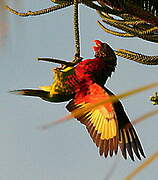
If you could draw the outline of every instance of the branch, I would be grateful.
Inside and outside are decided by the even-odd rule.
[[[5,8],[14,14],[20,16],[24,17],[31,16],[35,16],[49,13],[55,11],[59,9],[65,8],[73,4],[72,2],[68,2],[66,3],[60,4],[55,6],[40,10],[36,11],[32,12],[34,11],[29,11],[25,13],[19,12],[13,9],[8,6],[5,6]]]

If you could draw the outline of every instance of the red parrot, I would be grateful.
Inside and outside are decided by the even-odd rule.
[[[47,86],[40,88],[43,90],[34,90],[28,89],[11,91],[18,94],[41,97],[43,99],[52,102],[56,102],[60,102],[72,99],[68,104],[66,108],[71,112],[77,109],[81,109],[97,102],[103,99],[107,99],[111,96],[113,96],[113,93],[103,86],[107,80],[115,69],[117,62],[116,56],[113,50],[109,45],[98,40],[95,40],[96,46],[92,47],[95,53],[95,58],[83,60],[73,67],[67,69],[61,70],[53,83],[52,86]],[[141,160],[141,155],[145,157],[141,144],[135,130],[129,120],[120,101],[114,103],[110,102],[88,110],[84,112],[80,115],[76,117],[79,121],[85,125],[92,139],[99,149],[100,155],[108,156],[108,154],[111,156],[118,151],[118,146],[120,146],[121,151],[124,158],[126,159],[128,153],[132,160],[134,160],[134,153]],[[65,95],[69,92],[69,96]]]
[[[93,141],[99,149],[100,155],[104,155],[106,158],[109,154],[111,157],[114,153],[117,154],[119,145],[124,158],[126,159],[128,153],[132,160],[134,160],[134,153],[141,160],[141,155],[145,157],[141,144],[135,130],[129,120],[120,101],[118,101],[114,103],[110,102],[99,106],[87,111],[76,117],[79,121],[85,125]],[[75,71],[76,75],[81,83],[80,88],[76,92],[75,97],[69,103],[66,107],[70,112],[79,109],[85,108],[92,104],[94,104],[100,100],[107,99],[111,96],[113,96],[113,93],[103,86],[107,79],[115,69],[116,63],[116,57],[113,51],[109,45],[98,40],[95,40],[96,44],[93,48],[94,49],[96,58],[92,59],[85,60],[76,65]]]

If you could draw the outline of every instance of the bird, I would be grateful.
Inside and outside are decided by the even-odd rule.
[[[110,102],[96,107],[95,108],[86,110],[86,106],[87,107],[96,103],[100,100],[108,98],[115,95],[111,91],[104,87],[104,85],[108,77],[110,77],[112,73],[115,69],[117,63],[115,54],[109,45],[100,41],[96,40],[96,46],[93,47],[96,57],[95,62],[91,60],[87,60],[83,61],[77,65],[76,70],[77,77],[79,77],[81,82],[80,90],[76,94],[74,98],[70,101],[66,107],[70,112],[81,109],[85,108],[85,111],[82,111],[82,113],[76,117],[81,123],[85,125],[93,141],[99,149],[100,156],[104,155],[106,157],[109,155],[117,154],[118,150],[118,147],[120,147],[123,157],[127,160],[127,152],[132,160],[134,160],[134,153],[141,160],[141,154],[144,158],[145,155],[139,139],[136,132],[134,128],[130,122],[128,117],[125,111],[123,106],[120,101],[114,103]],[[97,60],[102,64],[102,68],[97,68],[98,63]],[[102,58],[97,59],[101,54]]]
[[[82,113],[75,116],[74,117],[78,120],[85,125],[93,141],[99,149],[99,154],[105,157],[112,156],[118,152],[118,148],[120,147],[123,157],[127,160],[127,153],[134,162],[134,153],[140,161],[141,160],[141,156],[145,157],[145,155],[140,141],[137,134],[126,113],[123,106],[119,100],[116,102],[109,102],[90,109],[85,109]],[[93,40],[97,44],[93,48],[96,56],[92,59],[87,59],[80,62],[75,66],[70,68],[71,72],[73,68],[73,73],[71,73],[71,76],[76,83],[76,87],[72,82],[73,90],[72,96],[66,107],[69,112],[73,112],[75,110],[80,110],[94,104],[103,99],[107,99],[115,95],[104,86],[107,80],[112,74],[115,70],[117,64],[117,60],[115,54],[113,50],[107,43],[103,43],[99,40]],[[11,91],[17,94],[36,96],[40,97],[45,100],[41,95],[37,94],[33,94],[33,90],[27,91],[29,90],[19,90]],[[50,88],[41,88],[48,93],[50,93]],[[70,79],[68,75],[66,79],[68,83]],[[61,93],[64,97],[64,91],[63,94]]]

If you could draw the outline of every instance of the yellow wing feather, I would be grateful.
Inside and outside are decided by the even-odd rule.
[[[115,117],[115,113],[114,112],[112,113],[113,112],[108,112],[105,107],[102,106],[100,109],[95,109],[89,113],[88,112],[89,118],[89,119],[95,128],[95,129],[97,132],[97,134],[101,134],[101,139],[104,140],[108,140],[116,136],[117,136],[117,125]]]

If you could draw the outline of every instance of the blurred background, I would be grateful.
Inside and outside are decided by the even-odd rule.
[[[34,58],[41,57],[51,57],[68,60],[71,60],[74,55],[74,49],[72,20],[73,8],[71,7],[48,14],[34,17],[19,17],[1,9],[5,3],[15,9],[24,12],[29,10],[34,11],[40,9],[49,7],[55,4],[48,0],[39,1],[39,0],[10,0],[4,2],[1,0],[0,23],[0,57],[1,61],[0,80],[1,84],[0,93],[0,97],[1,101],[0,106],[1,123],[0,128],[0,140],[1,144],[0,151],[0,180],[7,180],[79,180],[83,179],[90,180],[105,180],[108,173],[113,164],[117,163],[116,169],[112,174],[111,180],[122,180],[143,161],[138,161],[132,162],[130,159],[124,160],[119,151],[118,155],[111,158],[100,157],[97,149],[90,138],[84,126],[74,119],[44,131],[39,130],[38,127],[64,116],[68,113],[65,109],[66,103],[57,104],[49,103],[37,98],[32,98],[12,95],[7,92],[11,90],[25,88],[34,88],[45,85],[51,85],[53,76],[51,69],[57,65],[43,62],[39,62]],[[122,48],[148,55],[158,55],[158,47],[156,44],[135,38],[131,39],[124,39],[107,34],[96,23],[100,18],[95,11],[80,4],[81,55],[85,58],[93,58],[92,40],[98,39],[111,45],[113,49]],[[118,57],[118,63],[116,71],[108,81],[106,86],[116,94],[125,92],[132,89],[157,81],[157,66],[149,66],[140,64]],[[147,158],[158,149],[157,121],[158,115],[139,123],[136,127],[137,132],[142,142]],[[126,110],[131,120],[157,108],[150,103],[149,98],[158,88],[152,89],[135,95],[122,100]],[[134,180],[156,179],[158,175],[158,161],[155,161],[135,177]]]

